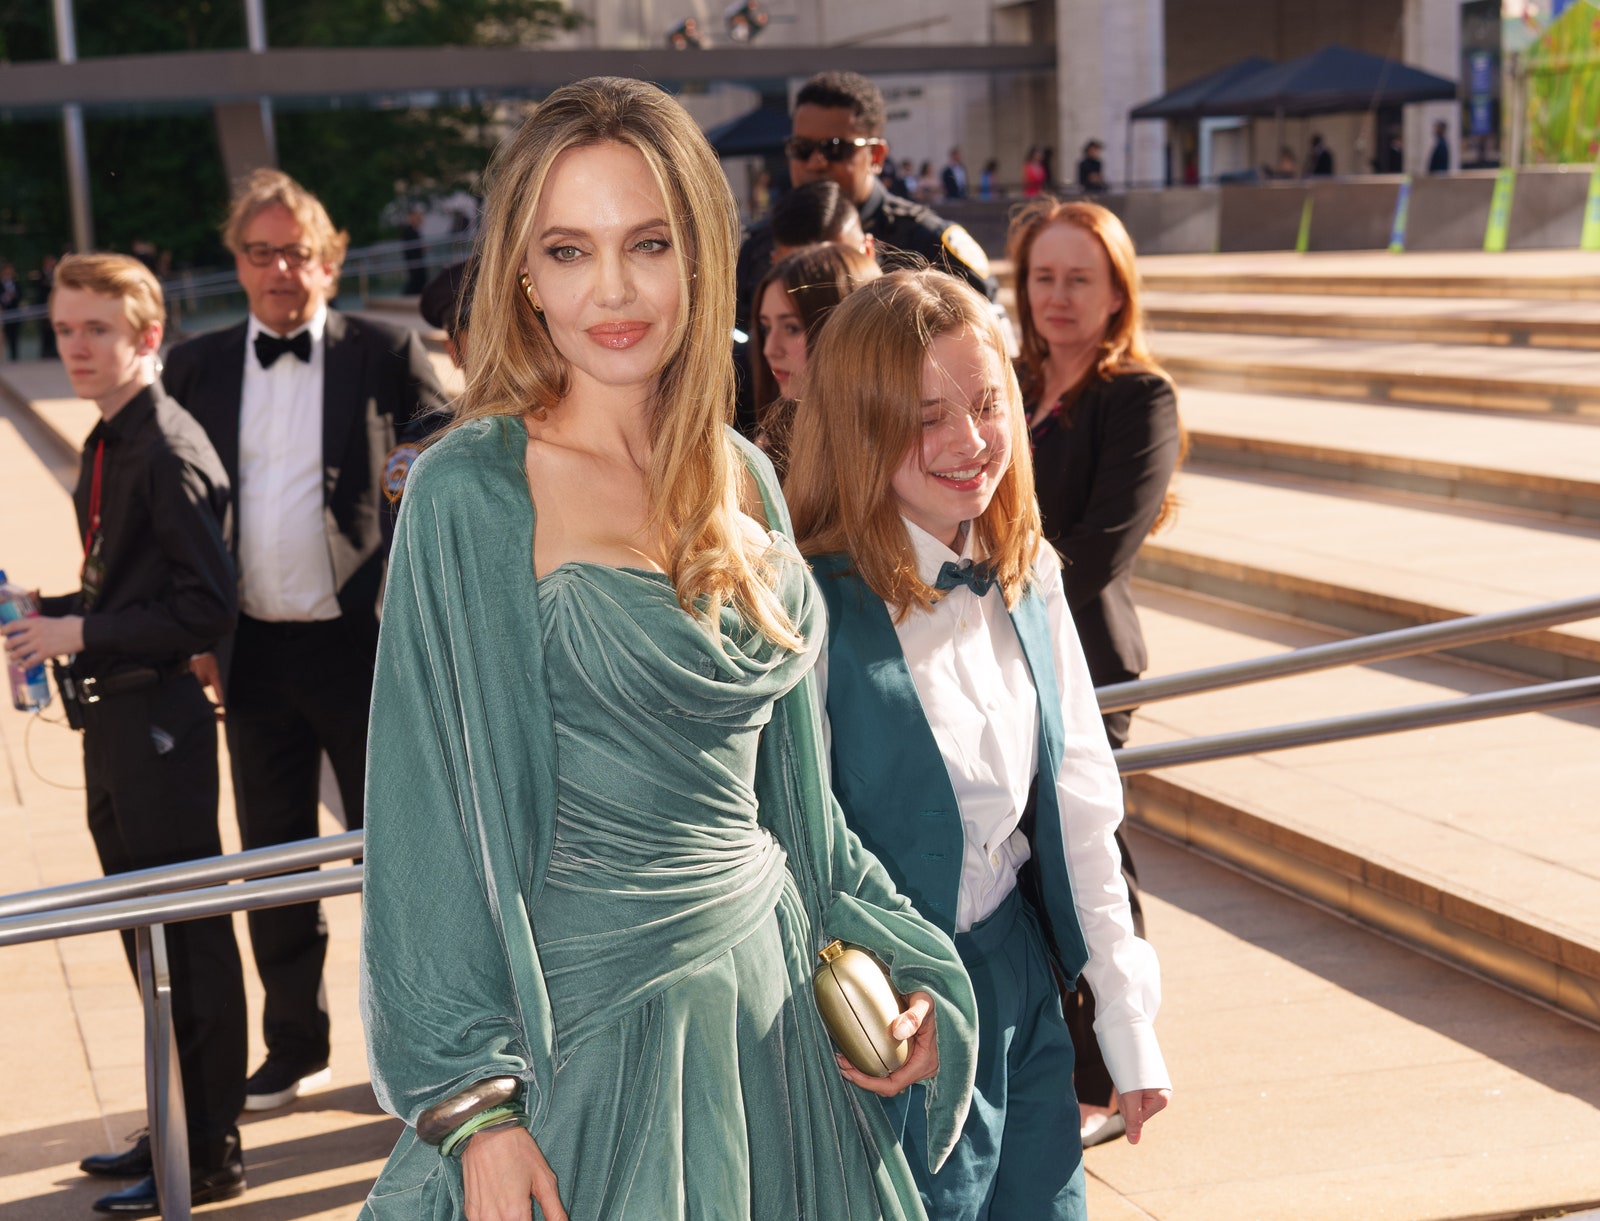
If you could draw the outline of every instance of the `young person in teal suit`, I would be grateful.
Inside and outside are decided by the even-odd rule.
[[[1130,1142],[1170,1098],[1170,1083],[1153,1029],[1160,991],[1158,966],[1149,944],[1135,937],[1114,834],[1122,813],[1121,793],[1053,550],[1042,537],[1019,391],[986,303],[952,277],[901,271],[864,286],[838,307],[820,334],[804,378],[786,489],[802,551],[812,562],[828,612],[827,649],[819,666],[831,739],[832,784],[849,823],[919,910],[953,936],[978,997],[980,1043],[974,1101],[956,1150],[937,1174],[927,1170],[925,1122],[903,1098],[887,1102],[930,1217],[940,1221],[1082,1218],[1085,1210],[1079,1113],[1072,1086],[1073,1054],[1057,984],[1086,974],[1101,1001],[1096,1030],[1123,1101]]]

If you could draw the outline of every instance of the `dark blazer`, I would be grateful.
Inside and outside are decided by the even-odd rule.
[[[1157,517],[1181,452],[1181,434],[1174,390],[1169,382],[1154,374],[1132,373],[1092,382],[1068,410],[1036,438],[1034,456],[1036,484],[1045,535],[1063,557],[1065,590],[1095,686],[1136,678],[1147,665],[1147,654],[1130,586],[1136,553]]]
[[[340,609],[359,645],[375,651],[378,617],[393,511],[382,491],[385,460],[396,445],[415,444],[443,423],[446,400],[423,345],[414,332],[329,309],[325,337],[322,455],[324,467],[325,525]],[[170,350],[162,376],[165,390],[198,420],[210,438],[235,490],[238,486],[240,412],[248,323],[201,335]]]

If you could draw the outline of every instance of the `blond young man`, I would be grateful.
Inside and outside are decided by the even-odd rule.
[[[50,300],[52,326],[75,393],[96,403],[102,416],[85,443],[75,503],[84,552],[80,589],[66,596],[41,598],[43,615],[6,628],[6,650],[26,666],[50,657],[72,657],[61,692],[71,720],[83,730],[88,823],[103,869],[108,875],[220,854],[216,720],[187,659],[210,648],[233,627],[237,607],[233,568],[228,554],[229,480],[200,425],[162,392],[155,370],[165,317],[160,285],[139,261],[119,255],[73,255],[60,261]],[[194,1203],[229,1199],[245,1190],[237,1117],[244,1098],[248,1027],[241,964],[229,918],[217,917],[166,926],[174,1021],[183,1083]],[[160,1212],[147,1137],[128,1151],[85,1158],[81,1168],[94,1176],[140,1180],[95,1202],[96,1211],[123,1217]],[[131,966],[135,964],[132,935],[123,935]]]
[[[417,335],[342,313],[331,307],[348,241],[313,194],[279,171],[262,169],[242,182],[222,231],[251,310],[245,323],[197,337],[171,351],[163,378],[168,391],[204,426],[236,488],[239,627],[220,657],[197,659],[197,670],[223,703],[243,845],[252,849],[317,836],[320,757],[326,751],[337,780],[347,826],[361,827],[368,716],[387,543],[406,470],[424,433],[441,422],[445,399]],[[328,936],[319,904],[312,903],[250,913],[251,947],[266,991],[263,1024],[268,1059],[248,1080],[245,1109],[267,1110],[328,1079],[329,1021],[322,978]]]

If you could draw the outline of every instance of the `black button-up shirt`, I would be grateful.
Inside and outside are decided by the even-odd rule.
[[[82,592],[41,600],[45,615],[83,614],[84,645],[77,667],[84,676],[103,676],[132,665],[167,665],[213,648],[233,627],[237,612],[236,580],[228,548],[230,489],[225,470],[201,426],[156,385],[140,392],[110,420],[98,423],[86,440],[74,498],[80,539],[88,532],[96,449],[103,440],[100,513],[102,580],[93,605],[85,610]]]

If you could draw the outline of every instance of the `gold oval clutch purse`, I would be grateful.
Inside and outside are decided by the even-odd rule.
[[[863,1074],[885,1078],[904,1064],[909,1056],[909,1041],[893,1039],[888,1029],[903,1008],[883,965],[869,953],[835,940],[817,953],[822,962],[813,975],[813,989],[818,1011],[837,1048]]]

